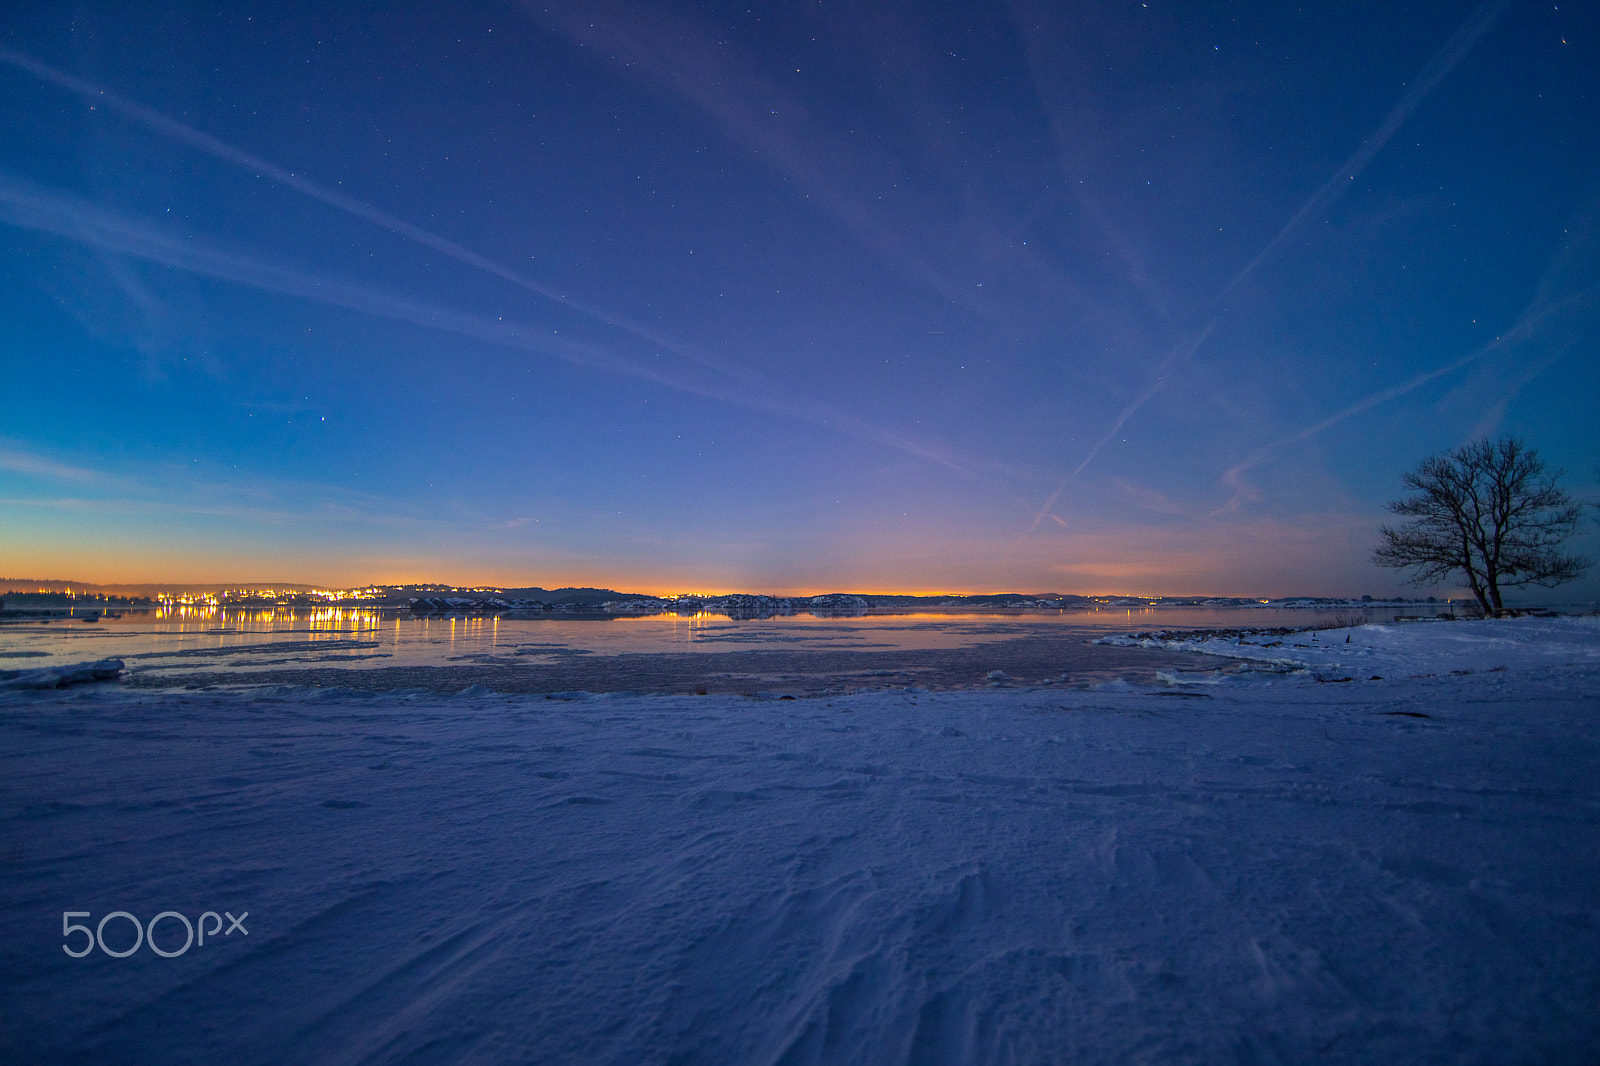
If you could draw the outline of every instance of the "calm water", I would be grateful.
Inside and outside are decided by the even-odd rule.
[[[1163,608],[1137,610],[886,613],[852,617],[800,614],[747,620],[709,613],[696,616],[659,615],[650,617],[549,615],[526,618],[428,618],[377,610],[243,611],[219,609],[128,612],[92,623],[65,618],[44,622],[9,622],[0,626],[0,669],[17,669],[114,657],[123,659],[128,670],[159,675],[223,670],[243,672],[323,666],[356,669],[396,666],[493,665],[541,664],[557,654],[692,653],[742,650],[851,651],[964,648],[1024,636],[1092,639],[1098,635],[1154,629],[1313,625],[1348,619],[1377,622],[1434,611],[1432,605],[1367,609]]]

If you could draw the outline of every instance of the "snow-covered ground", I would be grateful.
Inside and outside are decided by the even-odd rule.
[[[1462,675],[1515,669],[1523,674],[1561,666],[1600,670],[1600,615],[1574,617],[1463,621],[1432,621],[1361,625],[1350,628],[1225,636],[1157,633],[1103,637],[1094,643],[1208,653],[1259,664],[1271,673],[1283,672],[1323,682],[1414,679],[1442,674]],[[1253,682],[1261,678],[1242,675],[1163,674],[1168,683]]]
[[[874,693],[832,698],[387,696],[269,690],[250,698],[89,690],[0,694],[0,1059],[9,1062],[315,1063],[1300,1062],[1365,1063],[1594,1063],[1600,1050],[1600,620],[1576,619],[1365,627],[1228,652],[1307,664],[1300,672],[1182,676],[1165,688]],[[140,949],[119,959],[62,930],[66,911],[92,930],[109,913],[241,916],[175,958]],[[134,944],[132,922],[117,916],[102,931],[112,952]],[[169,916],[154,931],[163,951],[182,947],[184,926]]]

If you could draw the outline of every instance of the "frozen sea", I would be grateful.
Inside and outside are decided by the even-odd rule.
[[[915,685],[940,689],[981,685],[995,668],[1029,682],[1084,684],[1112,679],[1151,680],[1157,668],[1176,668],[1180,659],[1093,646],[1095,637],[1158,628],[1320,625],[1334,618],[1374,622],[1450,609],[1442,604],[1365,609],[1185,608],[1093,610],[876,612],[855,616],[802,613],[775,616],[574,614],[565,612],[445,617],[366,609],[254,610],[176,608],[92,617],[7,622],[0,626],[0,669],[42,667],[115,657],[124,661],[130,685],[200,688],[233,683],[341,686],[387,691],[420,688],[449,693],[475,683],[510,692],[600,691],[792,693]]]
[[[1142,684],[1118,677],[1083,687],[1025,685],[938,692],[897,689],[795,699],[718,695],[362,695],[343,688],[173,692],[116,686],[0,694],[0,1060],[23,1063],[1594,1063],[1600,1050],[1600,618],[1369,625],[1277,641],[1248,637],[1203,642],[1197,667]],[[1122,650],[1193,657],[1184,646]],[[209,932],[185,950],[185,921]]]

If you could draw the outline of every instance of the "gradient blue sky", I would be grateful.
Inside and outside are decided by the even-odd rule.
[[[1382,594],[1401,587],[1367,560],[1385,502],[1420,458],[1484,434],[1523,434],[1584,498],[1600,500],[1600,5],[1538,3],[665,3],[129,4],[89,1],[8,5],[0,15],[0,357],[0,573],[88,580],[573,583],[656,591],[1041,590],[1094,593]],[[1594,598],[1593,577],[1561,596]]]

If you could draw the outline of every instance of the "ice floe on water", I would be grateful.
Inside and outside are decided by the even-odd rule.
[[[1168,684],[1109,683],[1093,690],[1002,685],[955,692],[887,691],[798,700],[710,696],[431,694],[292,689],[176,694],[102,686],[0,694],[0,1059],[9,1062],[939,1063],[1482,1062],[1593,1063],[1600,1032],[1600,622],[1526,619],[1329,630],[1268,647],[1245,635],[1224,654],[1285,667],[1285,673],[1177,672]],[[182,951],[186,921],[208,934]],[[1318,684],[1317,670],[1362,680]]]

